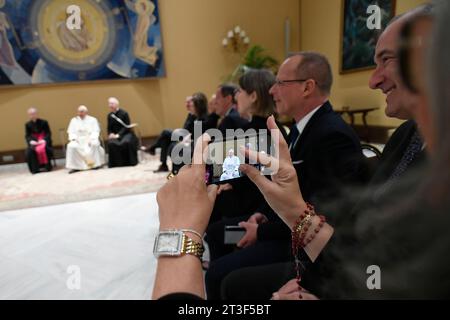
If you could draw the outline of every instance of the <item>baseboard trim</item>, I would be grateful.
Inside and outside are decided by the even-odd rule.
[[[25,162],[25,149],[14,150],[0,151],[0,165],[5,165],[21,163]],[[63,147],[60,145],[53,146],[54,151],[55,159],[62,159],[66,157],[63,151]],[[142,145],[148,145],[152,143],[158,138],[155,136],[151,136],[147,137],[141,137]]]

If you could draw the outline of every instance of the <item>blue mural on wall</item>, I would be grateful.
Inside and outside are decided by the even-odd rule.
[[[112,79],[130,79],[154,77],[161,77],[165,75],[159,13],[157,0],[0,0],[0,85],[19,85]],[[72,17],[67,8],[73,4],[80,9],[80,26],[75,29],[69,28],[67,22]]]

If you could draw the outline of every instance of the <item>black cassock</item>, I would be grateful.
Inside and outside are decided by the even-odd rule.
[[[25,124],[25,137],[27,144],[27,148],[25,152],[26,159],[30,172],[34,174],[40,172],[40,167],[34,147],[29,142],[38,140],[32,135],[44,133],[44,138],[43,138],[46,142],[46,153],[48,158],[48,162],[45,168],[49,171],[52,169],[51,160],[53,157],[53,151],[51,135],[51,131],[47,121],[42,119],[38,119],[34,122],[30,121]]]
[[[138,140],[133,131],[124,125],[130,125],[130,119],[128,114],[124,109],[119,109],[114,113],[112,112],[108,114],[108,125],[107,129],[109,134],[119,134],[119,139],[112,139],[108,141],[109,167],[132,166],[136,165],[138,162],[137,152],[138,144]]]

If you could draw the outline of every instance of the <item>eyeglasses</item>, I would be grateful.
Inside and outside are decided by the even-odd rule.
[[[309,80],[311,79],[296,79],[292,80],[276,80],[275,83],[276,85],[280,86],[290,83],[300,82],[304,82]]]

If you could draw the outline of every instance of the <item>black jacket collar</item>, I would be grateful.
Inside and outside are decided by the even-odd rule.
[[[334,112],[331,103],[328,101],[323,104],[311,118],[305,127],[298,140],[296,144],[292,149],[291,152],[291,156],[292,156],[299,153],[299,149],[307,140],[308,136],[312,129],[320,119],[323,116],[330,113]]]

